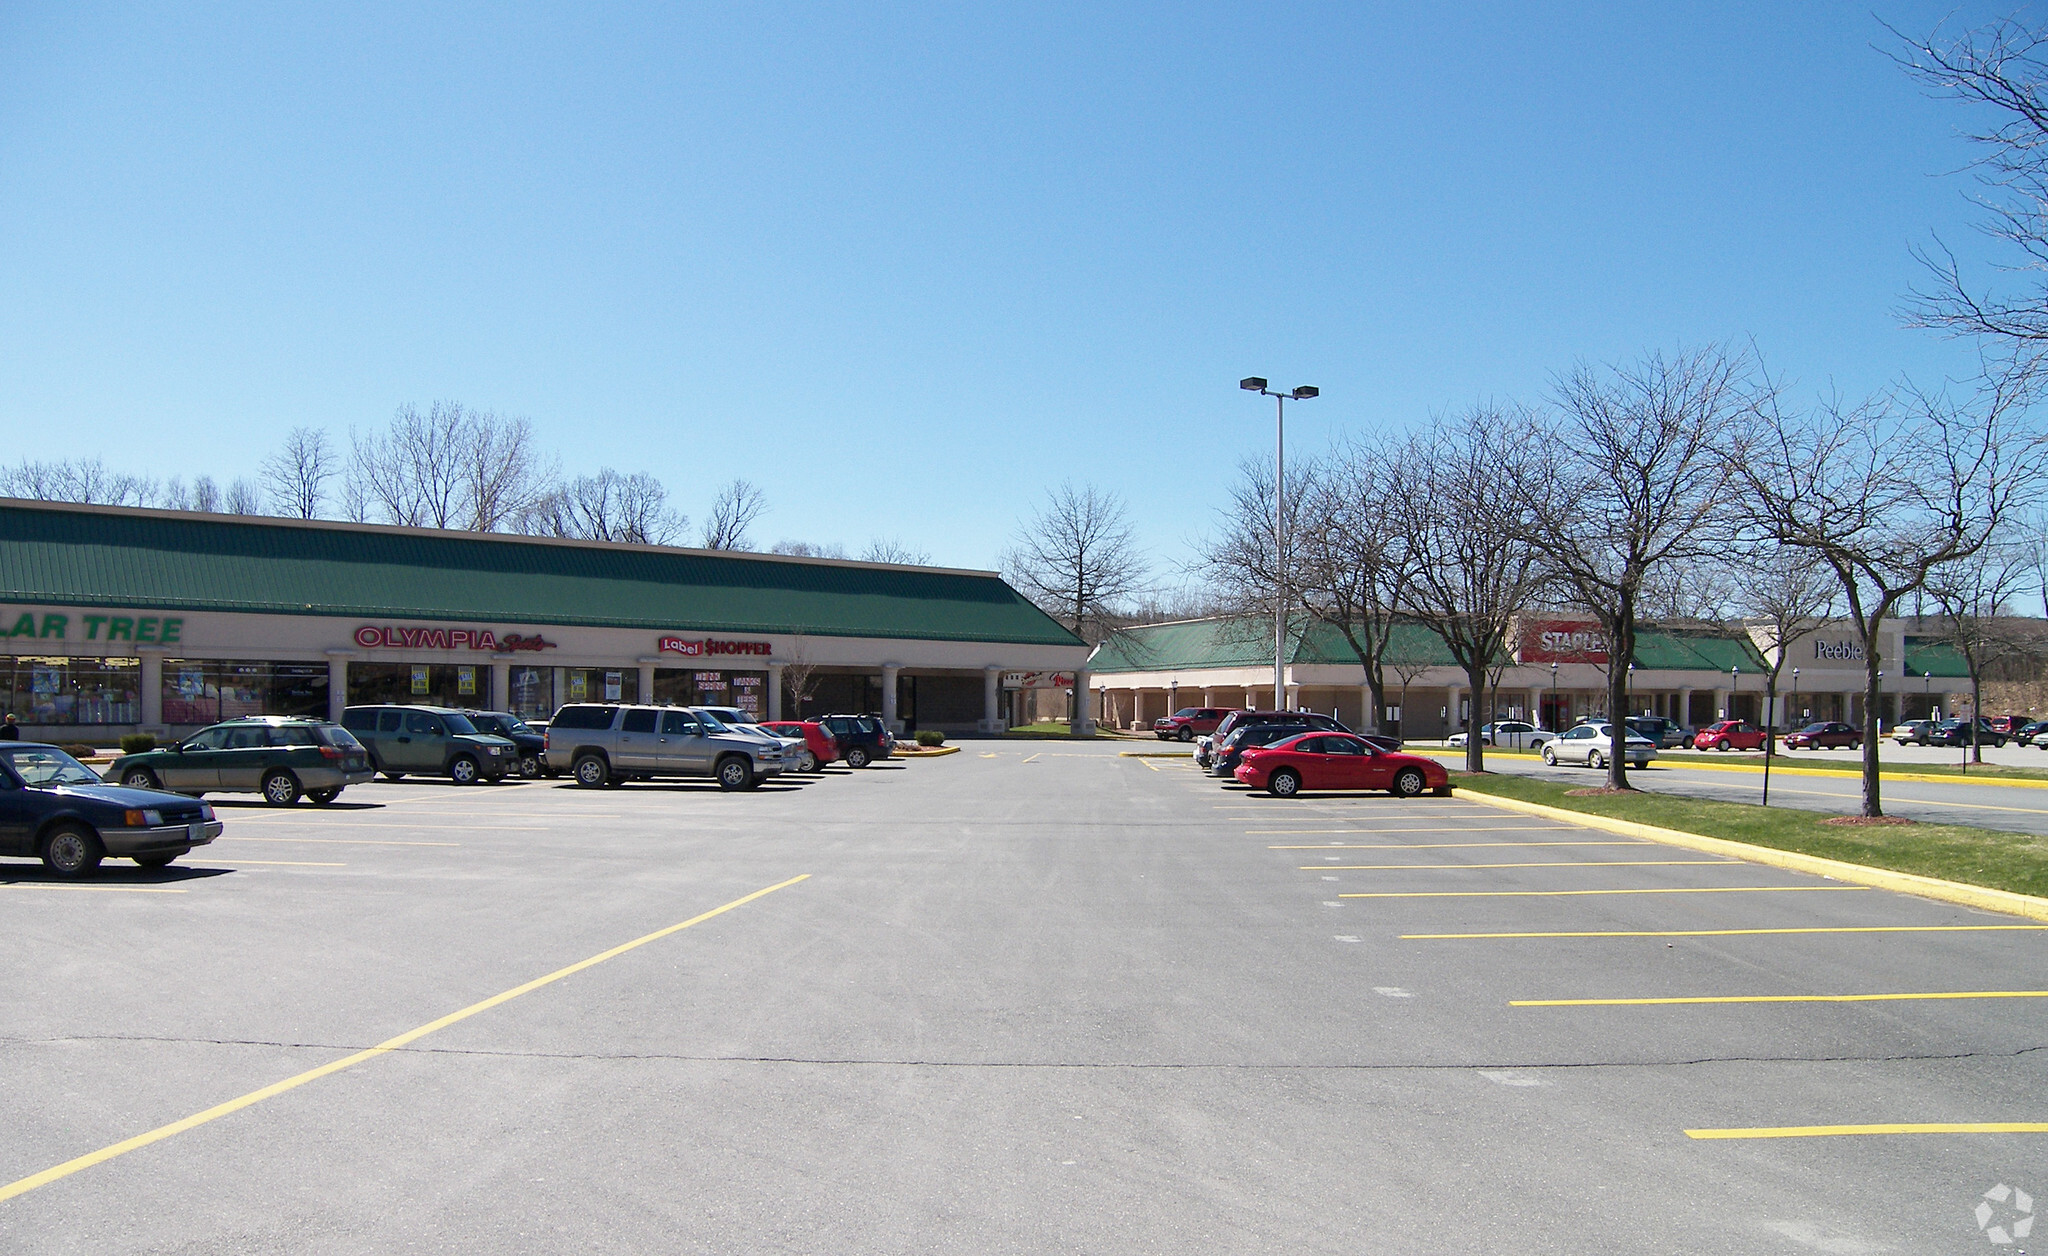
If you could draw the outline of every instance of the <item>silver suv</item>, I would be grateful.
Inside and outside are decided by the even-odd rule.
[[[686,709],[614,704],[574,704],[558,709],[548,726],[546,755],[550,763],[567,763],[576,782],[584,787],[615,786],[631,779],[649,780],[659,777],[714,777],[723,789],[749,789],[783,770],[781,746],[713,727]]]

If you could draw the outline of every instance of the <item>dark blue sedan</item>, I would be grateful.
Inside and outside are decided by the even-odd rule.
[[[0,742],[0,856],[40,858],[52,874],[69,879],[93,875],[105,857],[128,858],[146,868],[162,868],[187,852],[220,836],[223,828],[210,805],[184,796],[161,791],[105,785],[93,771],[53,744]]]

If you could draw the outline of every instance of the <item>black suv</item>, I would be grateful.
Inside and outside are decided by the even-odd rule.
[[[1212,745],[1210,771],[1219,778],[1232,779],[1245,749],[1267,745],[1307,731],[1352,731],[1333,717],[1311,712],[1274,712],[1242,715],[1223,738]]]
[[[849,767],[862,768],[874,759],[887,758],[893,753],[894,739],[881,718],[874,715],[827,715],[818,721],[840,746],[842,759]]]
[[[558,776],[559,771],[548,766],[545,756],[546,740],[544,733],[531,727],[518,717],[509,713],[468,709],[463,712],[480,732],[502,737],[513,742],[517,748],[519,776],[529,779]]]

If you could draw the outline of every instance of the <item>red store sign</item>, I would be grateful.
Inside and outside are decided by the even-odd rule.
[[[516,652],[537,652],[558,646],[537,632],[530,635],[508,633],[501,637],[489,629],[444,627],[406,628],[391,626],[364,625],[355,629],[354,640],[359,647],[369,649],[384,648],[426,650],[469,650],[495,653]]]
[[[1530,619],[1520,621],[1517,656],[1520,663],[1564,663],[1571,662],[1605,664],[1609,659],[1607,638],[1596,622],[1585,620],[1558,620]]]
[[[709,639],[689,639],[673,636],[659,637],[658,646],[659,652],[674,653],[688,657],[707,657],[725,655],[769,656],[773,653],[771,644],[766,642],[732,641]]]

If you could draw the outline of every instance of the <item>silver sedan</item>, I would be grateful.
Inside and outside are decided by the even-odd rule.
[[[1542,746],[1542,758],[1545,763],[1553,766],[1560,763],[1577,764],[1603,769],[1615,756],[1610,724],[1589,722],[1575,726]],[[1655,742],[1629,729],[1623,744],[1623,753],[1631,767],[1644,767],[1656,754]]]

